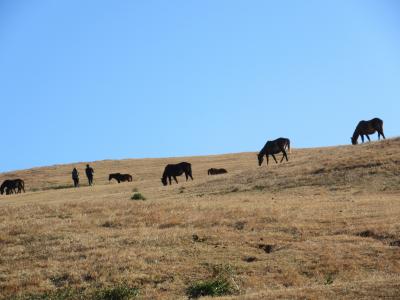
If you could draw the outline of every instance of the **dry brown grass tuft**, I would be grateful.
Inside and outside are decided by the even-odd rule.
[[[11,296],[67,289],[91,293],[97,290],[125,284],[130,287],[138,287],[141,299],[185,299],[187,288],[195,283],[214,278],[216,270],[227,268],[232,271],[228,277],[233,293],[220,299],[275,299],[400,298],[400,200],[400,138],[361,145],[293,150],[289,162],[259,167],[254,153],[246,153],[175,159],[153,159],[93,162],[96,174],[94,187],[69,188],[72,164],[27,170],[0,175],[0,180],[11,177],[22,177],[26,182],[27,194],[0,196],[0,294],[5,300]],[[163,187],[159,179],[165,164],[184,160],[192,163],[195,181],[186,182],[179,177],[180,185]],[[108,182],[108,174],[115,172],[134,174],[134,183],[117,184]],[[206,176],[209,167],[225,167],[230,173],[220,176]],[[131,201],[132,189],[146,196],[147,201]],[[84,163],[74,165],[83,170]]]

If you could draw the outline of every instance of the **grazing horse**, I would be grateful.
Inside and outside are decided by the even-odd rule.
[[[358,143],[358,137],[361,136],[362,143],[364,143],[364,136],[365,134],[368,140],[369,142],[370,140],[369,135],[378,132],[378,140],[380,140],[380,136],[382,136],[385,140],[385,136],[383,132],[383,122],[380,118],[375,118],[368,121],[363,120],[358,123],[351,139],[352,144],[355,145]]]
[[[129,174],[111,173],[113,174],[109,174],[109,181],[113,179],[117,180],[118,182],[118,183],[127,181],[130,182],[132,181],[132,176]]]
[[[14,193],[21,193],[21,191],[25,192],[24,185],[24,181],[21,179],[15,179],[13,180],[5,180],[0,187],[0,193],[3,194],[4,194],[5,191],[7,195]]]
[[[222,168],[219,169],[215,168],[210,168],[208,171],[208,175],[212,175],[223,174],[228,173],[226,169]]]
[[[262,164],[264,155],[266,156],[267,160],[267,164],[268,166],[269,158],[268,160],[269,155],[271,155],[277,164],[277,161],[274,154],[277,154],[281,152],[284,153],[280,162],[282,162],[285,157],[288,162],[288,159],[287,154],[285,149],[287,148],[289,153],[290,153],[290,140],[286,138],[279,138],[277,139],[272,141],[268,141],[265,145],[257,155],[258,159],[259,167]]]
[[[180,176],[184,173],[186,177],[186,181],[187,181],[189,177],[193,180],[192,173],[191,164],[186,162],[180,162],[182,163],[174,164],[169,164],[165,167],[164,172],[161,179],[162,184],[165,186],[168,184],[167,179],[168,178],[170,186],[172,184],[171,181],[171,177],[178,183],[176,176]]]

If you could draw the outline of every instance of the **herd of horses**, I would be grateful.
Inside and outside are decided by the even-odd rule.
[[[290,139],[281,137],[277,139],[267,142],[257,155],[258,161],[258,165],[261,166],[265,155],[268,166],[269,160],[270,154],[277,164],[278,162],[274,154],[282,153],[281,164],[285,158],[288,162],[288,157],[287,153],[290,153]],[[370,142],[370,135],[378,131],[378,140],[380,140],[381,135],[385,140],[385,136],[383,130],[383,122],[380,118],[376,118],[366,121],[363,120],[358,123],[351,139],[352,144],[355,145],[358,143],[358,139],[360,136],[363,144],[365,135]],[[172,177],[177,184],[178,182],[177,177],[185,173],[186,181],[190,178],[193,180],[191,163],[186,162],[182,162],[177,164],[168,164],[165,168],[161,178],[161,182],[165,186],[172,183]],[[5,180],[0,187],[0,193],[2,194],[6,193],[7,195],[25,192],[24,183],[23,179],[16,179],[12,180]],[[109,181],[113,179],[117,180],[118,183],[127,181],[131,182],[133,177],[129,174],[113,173],[109,175]],[[211,168],[207,170],[209,175],[227,174],[227,170],[222,168]]]

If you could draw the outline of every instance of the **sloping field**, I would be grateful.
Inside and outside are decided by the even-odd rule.
[[[213,156],[166,159],[149,159],[94,162],[95,186],[73,189],[70,173],[75,165],[81,173],[81,182],[85,184],[84,163],[32,169],[0,175],[0,179],[20,177],[25,180],[27,193],[0,197],[0,298],[9,299],[107,299],[107,293],[116,292],[115,287],[138,289],[138,299],[187,299],[201,283],[222,282],[225,286],[223,299],[356,299],[400,299],[400,138],[362,145],[292,150],[287,163],[258,166],[255,152]],[[182,175],[178,185],[162,187],[160,179],[165,164],[187,161],[192,163],[194,181],[186,182]],[[134,179],[132,183],[108,182],[108,174],[114,172],[131,173]],[[225,175],[207,176],[207,168],[226,168],[229,173]],[[141,193],[147,200],[130,200],[135,191]]]

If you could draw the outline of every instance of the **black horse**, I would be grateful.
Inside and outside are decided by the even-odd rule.
[[[284,153],[280,162],[282,162],[285,157],[288,162],[288,159],[287,154],[285,149],[287,148],[289,153],[290,153],[290,140],[286,138],[279,138],[277,139],[272,141],[268,141],[265,145],[257,155],[258,159],[259,167],[262,164],[264,155],[266,156],[267,160],[267,166],[269,161],[268,156],[271,155],[277,164],[277,161],[274,154],[277,154],[281,152]]]
[[[380,140],[380,136],[382,136],[385,140],[385,136],[383,132],[383,122],[380,118],[375,118],[368,121],[363,120],[358,123],[351,139],[352,144],[355,145],[358,143],[358,137],[361,136],[362,143],[364,143],[364,136],[365,134],[368,140],[369,141],[371,140],[370,139],[369,135],[378,132],[378,140]]]
[[[129,174],[113,173],[111,174],[109,174],[109,181],[113,179],[117,180],[118,182],[118,183],[127,181],[130,182],[132,181],[132,176]]]
[[[228,173],[226,169],[222,168],[210,168],[208,171],[208,175],[212,175],[223,174]]]
[[[25,192],[24,185],[24,181],[21,179],[15,179],[13,180],[6,180],[1,184],[0,189],[0,193],[3,194],[4,194],[5,191],[7,195],[14,193],[21,193],[22,191]]]
[[[168,184],[167,179],[168,178],[170,186],[172,184],[171,181],[171,177],[173,177],[177,184],[178,182],[176,176],[180,176],[184,173],[186,177],[186,181],[187,181],[189,177],[193,180],[192,173],[191,164],[186,162],[180,162],[182,163],[174,164],[168,164],[165,168],[164,172],[161,179],[162,184],[165,186]]]

